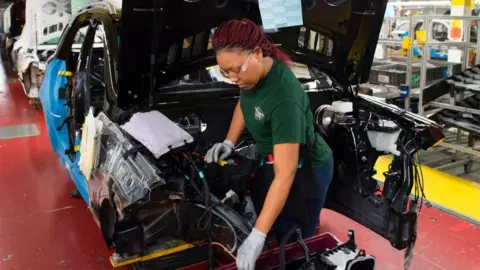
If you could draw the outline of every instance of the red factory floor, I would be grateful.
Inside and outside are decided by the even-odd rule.
[[[0,269],[111,269],[108,259],[109,252],[104,245],[101,235],[82,200],[71,198],[70,193],[74,187],[65,169],[61,166],[50,145],[46,131],[42,112],[29,104],[19,83],[14,79],[6,77],[2,68],[0,74],[0,127],[13,126],[24,124],[34,124],[40,132],[40,136],[35,136],[0,140]],[[418,230],[419,234],[411,269],[418,270],[440,269],[449,270],[459,269],[470,270],[480,270],[480,228],[436,209],[423,209]],[[378,258],[377,270],[403,269],[403,252],[394,250],[389,243],[367,229],[333,212],[326,210],[321,216],[322,231],[331,231],[341,239],[346,240],[347,229],[354,229],[358,245]]]

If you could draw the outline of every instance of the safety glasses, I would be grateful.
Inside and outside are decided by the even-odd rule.
[[[241,67],[239,72],[230,71],[236,75],[237,76],[241,73],[247,71],[248,67],[248,63],[252,54],[252,52],[251,51],[248,55],[248,56],[244,63]],[[229,73],[221,69],[220,70],[221,75],[225,77],[226,78],[230,79]]]

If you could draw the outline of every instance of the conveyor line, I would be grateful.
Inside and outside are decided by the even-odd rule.
[[[464,73],[465,74],[470,77],[472,77],[477,80],[480,80],[480,74],[477,74],[472,72],[468,70],[464,71]]]
[[[480,91],[480,71],[477,67],[473,67],[475,68],[465,70],[461,73],[457,75],[455,75],[449,79],[446,80],[447,83],[453,85],[458,88],[463,88],[466,90],[476,91]],[[455,81],[458,80],[460,81]]]
[[[443,142],[440,145],[448,148],[462,152],[468,154],[480,157],[480,151],[474,150],[471,148],[466,147],[454,144]]]
[[[449,84],[453,84],[455,87],[459,88],[463,88],[466,90],[475,91],[479,91],[480,93],[480,85],[469,83],[459,82],[455,81],[452,79],[448,79],[445,81]]]

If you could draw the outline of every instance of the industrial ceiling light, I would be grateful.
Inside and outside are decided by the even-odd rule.
[[[55,3],[51,2],[48,2],[42,6],[42,9],[45,14],[52,15],[56,12],[57,8],[57,5]]]
[[[71,14],[72,13],[71,10],[71,4],[69,1],[65,6],[65,11],[67,14]]]

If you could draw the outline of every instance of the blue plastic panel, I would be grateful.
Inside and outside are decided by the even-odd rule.
[[[79,154],[73,162],[65,152],[70,147],[67,123],[59,130],[58,129],[64,120],[68,115],[69,108],[66,105],[66,99],[59,97],[60,89],[66,87],[67,81],[67,77],[57,75],[61,71],[66,71],[66,61],[58,59],[53,59],[48,65],[40,90],[40,98],[45,116],[46,123],[49,137],[52,147],[59,157],[61,162],[68,170],[73,180],[83,199],[89,204],[88,190],[86,180],[79,170],[77,162],[79,159]]]

